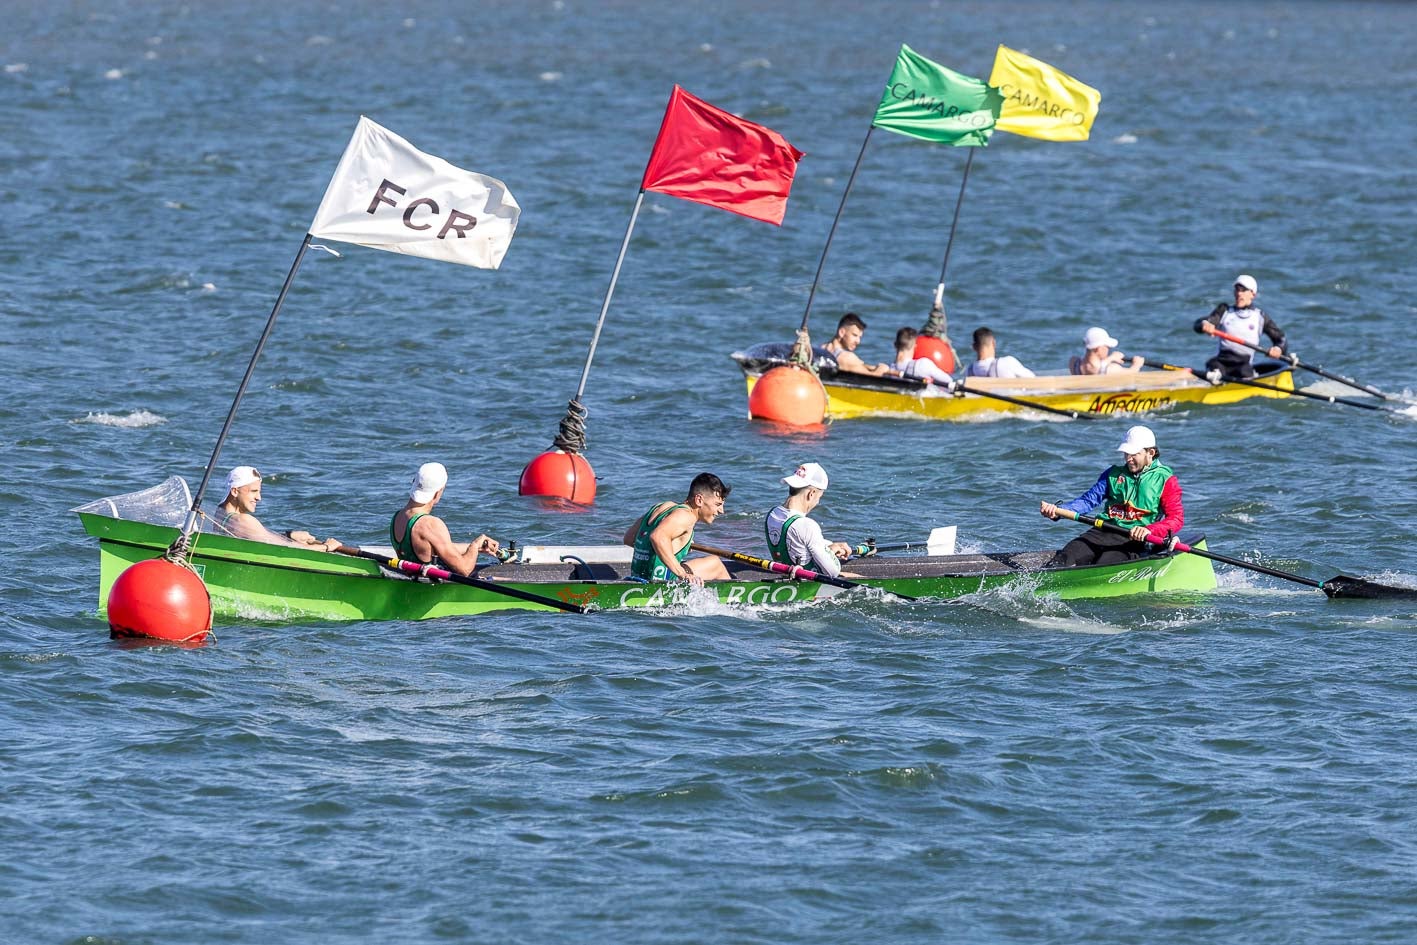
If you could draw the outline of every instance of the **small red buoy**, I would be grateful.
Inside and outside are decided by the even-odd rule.
[[[206,586],[193,571],[162,558],[137,562],[121,573],[110,589],[107,607],[110,630],[113,637],[138,636],[179,643],[201,642],[212,628],[212,605]]]
[[[594,472],[585,457],[578,453],[570,453],[560,450],[550,450],[535,457],[522,471],[519,483],[519,495],[562,498],[576,504],[587,505],[593,504],[596,492],[596,480]]]
[[[825,418],[827,402],[825,392],[818,378],[808,370],[794,365],[773,367],[759,378],[750,392],[748,401],[750,418],[773,421],[796,426],[809,426],[822,424]]]
[[[920,335],[916,338],[913,354],[914,358],[928,358],[935,362],[938,367],[947,373],[953,373],[956,367],[956,361],[951,347],[942,339],[927,335]]]

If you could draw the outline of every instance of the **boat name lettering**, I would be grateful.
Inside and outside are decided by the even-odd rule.
[[[1085,121],[1085,115],[1065,106],[1052,102],[1041,96],[1035,96],[1015,87],[1010,83],[1005,83],[997,87],[1004,96],[1006,105],[1012,105],[1033,110],[1046,117],[1054,118],[1062,122],[1070,122],[1075,125],[1082,125]]]
[[[1158,566],[1148,565],[1133,569],[1127,569],[1120,571],[1109,578],[1109,583],[1115,584],[1136,581],[1143,581],[1162,578],[1169,570],[1172,562],[1168,562],[1164,565]]]
[[[779,603],[797,600],[798,585],[789,583],[775,585],[759,585],[750,587],[742,585],[730,587],[725,598],[725,603],[734,604],[744,603],[748,604]]]
[[[429,213],[436,217],[441,211],[436,201],[426,197],[422,197],[412,200],[403,212],[402,217],[404,225],[411,230],[420,231],[432,229],[433,223],[414,223],[414,212],[421,207],[426,207]],[[456,209],[450,209],[448,218],[437,235],[437,239],[445,239],[450,231],[456,231],[457,237],[461,239],[467,237],[466,231],[473,229],[477,222],[476,218]],[[396,200],[386,195],[386,191],[393,191],[402,196],[407,194],[407,189],[387,179],[383,179],[382,183],[377,188],[367,210],[370,215],[374,215],[382,203],[397,209],[398,205]]]
[[[687,591],[679,585],[651,584],[653,585],[637,585],[627,588],[620,596],[620,607],[660,607],[669,604],[678,604],[687,601]]]
[[[1133,393],[1118,393],[1093,398],[1088,408],[1088,413],[1104,414],[1138,412],[1169,408],[1174,402],[1170,396],[1162,395],[1143,396]]]
[[[956,118],[963,119],[963,124],[977,128],[987,127],[993,124],[993,116],[988,110],[964,112],[957,106],[930,96],[926,93],[910,87],[903,83],[897,82],[890,84],[887,88],[888,93],[898,101],[905,102],[930,112],[940,118]]]

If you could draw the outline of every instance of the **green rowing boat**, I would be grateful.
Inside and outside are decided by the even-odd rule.
[[[195,536],[191,562],[208,587],[216,615],[245,620],[294,621],[343,620],[406,620],[478,614],[509,609],[549,609],[547,605],[506,597],[494,590],[408,577],[367,559],[204,533]],[[1035,594],[1068,599],[1120,597],[1147,593],[1212,590],[1217,585],[1210,560],[1192,554],[1157,555],[1118,564],[1059,569],[1043,568],[1052,551],[901,557],[874,556],[851,560],[850,569],[865,586],[910,597],[949,599],[1017,584]],[[140,493],[99,500],[74,510],[100,546],[99,608],[104,611],[112,583],[129,565],[159,556],[177,535],[188,486],[177,476]],[[586,556],[564,562],[495,564],[478,570],[479,578],[532,594],[599,609],[649,608],[688,603],[693,592],[685,587],[629,581],[625,564]],[[705,585],[725,605],[771,606],[821,599],[848,591],[811,581],[790,579],[726,561],[732,579]],[[1203,538],[1189,544],[1204,549]]]

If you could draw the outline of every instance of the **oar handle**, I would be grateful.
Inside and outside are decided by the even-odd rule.
[[[1194,374],[1193,368],[1175,365],[1159,360],[1144,357],[1143,362],[1145,366],[1164,370]]]
[[[786,564],[729,550],[706,545],[695,542],[690,545],[693,550],[740,562],[769,572],[784,574],[793,579],[801,579],[841,587],[845,589],[853,589],[864,586],[844,579],[837,578],[795,565]]]
[[[1071,519],[1098,529],[1126,535],[1131,535],[1131,528],[1101,519],[1095,516],[1084,513],[1080,513],[1058,507],[1057,512],[1059,517]],[[1178,551],[1190,553],[1194,550],[1184,543],[1173,539],[1173,541],[1159,544],[1148,540],[1145,543],[1154,547],[1173,548]]]
[[[341,545],[335,549],[338,553],[374,560],[392,569],[415,575],[456,583],[478,588],[507,597],[541,605],[564,611],[583,614],[592,612],[586,607],[557,599],[524,591],[504,585],[473,577],[460,575],[432,565],[407,561],[355,547]]]
[[[1250,342],[1244,339],[1229,333],[1223,331],[1217,328],[1212,333],[1213,336],[1223,340],[1238,344],[1260,353],[1267,353],[1269,349]],[[1291,355],[1291,362],[1296,361]]]

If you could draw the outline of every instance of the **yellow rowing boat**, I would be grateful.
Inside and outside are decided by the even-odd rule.
[[[819,360],[818,373],[828,397],[828,416],[834,420],[879,416],[898,416],[957,421],[1029,413],[1031,406],[1059,411],[1099,415],[1152,413],[1182,406],[1228,404],[1256,397],[1284,398],[1294,389],[1291,365],[1280,362],[1257,362],[1257,375],[1252,383],[1226,382],[1213,383],[1182,370],[1163,370],[1101,375],[1048,375],[1016,379],[970,377],[964,380],[964,392],[949,393],[919,381],[842,372]],[[749,394],[764,372],[787,362],[781,358],[760,356],[752,349],[732,355],[744,372]]]

